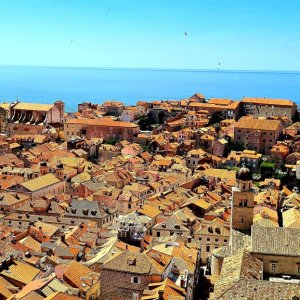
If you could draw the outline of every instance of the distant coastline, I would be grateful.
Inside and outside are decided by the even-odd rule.
[[[290,74],[288,73],[295,74],[300,74],[300,70],[271,70],[239,69],[221,69],[223,68],[215,69],[204,69],[182,68],[159,68],[153,67],[155,68],[145,67],[138,68],[132,67],[103,67],[81,66],[41,66],[19,65],[0,65],[0,68],[38,68],[61,69],[76,69],[99,70],[118,70],[123,71],[121,70],[128,71],[162,71],[185,72],[214,72],[237,73],[269,73]]]

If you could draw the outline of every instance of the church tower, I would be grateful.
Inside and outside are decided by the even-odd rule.
[[[243,166],[237,173],[236,180],[236,186],[232,188],[231,218],[231,229],[238,230],[246,233],[250,232],[253,221],[254,197],[254,191],[252,188],[252,175],[249,169]]]
[[[56,176],[58,179],[63,180],[64,180],[64,167],[62,163],[61,162],[57,162],[59,163],[56,166],[56,171],[55,169]]]
[[[41,176],[45,175],[49,173],[49,168],[46,162],[45,161],[41,161],[40,164],[40,176]]]

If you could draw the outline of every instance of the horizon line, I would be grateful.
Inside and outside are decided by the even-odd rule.
[[[94,66],[96,67],[90,66],[54,66],[22,65],[0,65],[0,68],[41,68],[64,69],[78,69],[111,70],[126,70],[139,71],[137,70],[144,71],[164,71],[199,72],[236,72],[255,73],[253,72],[262,73],[300,73],[300,70],[275,70],[253,69],[210,69],[188,68],[166,68],[152,67],[154,68],[146,67],[108,67]]]

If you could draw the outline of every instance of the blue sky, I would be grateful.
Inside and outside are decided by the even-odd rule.
[[[0,65],[59,66],[122,67],[143,68],[216,69],[220,61],[222,69],[255,70],[300,70],[300,0],[146,0],[0,0]]]

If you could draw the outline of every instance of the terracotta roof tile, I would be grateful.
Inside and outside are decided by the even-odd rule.
[[[243,103],[247,103],[265,105],[284,106],[293,106],[296,104],[290,100],[283,99],[267,98],[260,98],[248,97],[244,97],[242,101]]]
[[[281,121],[277,120],[255,119],[257,118],[242,117],[236,124],[235,127],[237,129],[241,128],[244,129],[261,130],[274,131],[278,130],[279,127],[281,123]]]

